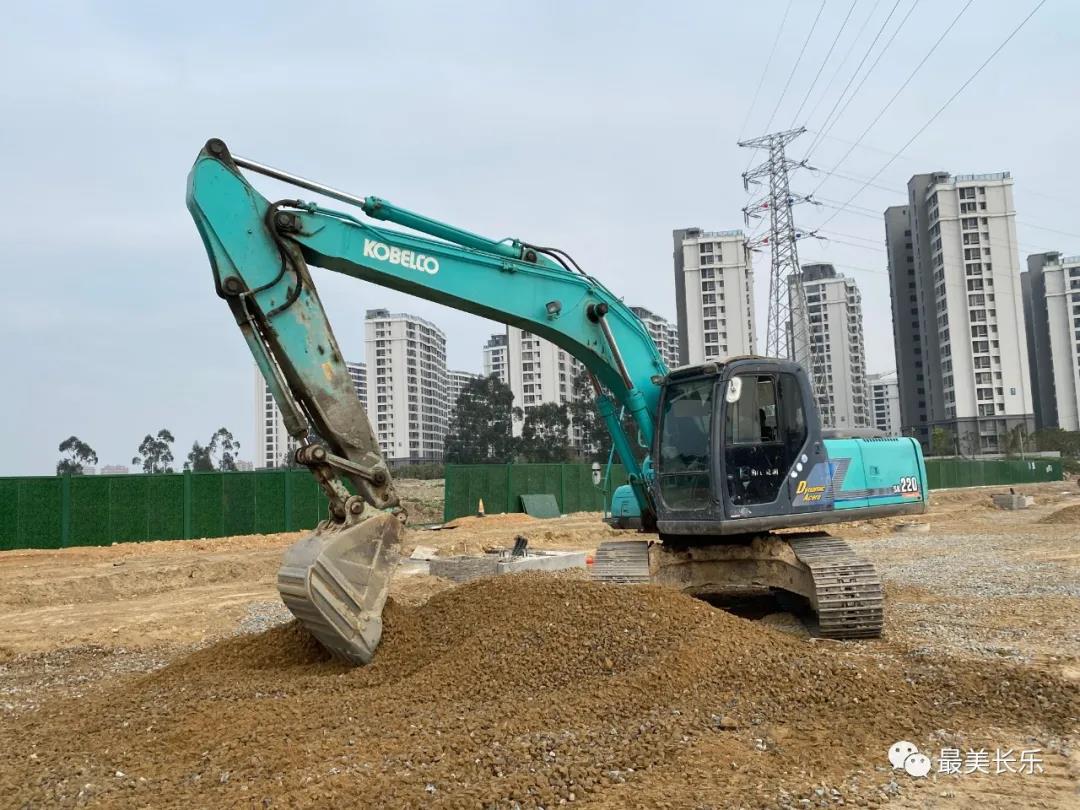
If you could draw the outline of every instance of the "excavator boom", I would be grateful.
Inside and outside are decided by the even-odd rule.
[[[228,304],[282,414],[287,431],[297,442],[296,460],[309,468],[329,499],[331,516],[311,536],[291,549],[279,574],[279,589],[286,604],[334,652],[359,664],[370,660],[382,629],[379,620],[403,518],[390,474],[366,414],[352,388],[350,377],[307,266],[316,265],[527,330],[562,347],[585,365],[594,383],[598,411],[612,433],[614,447],[626,469],[641,513],[654,514],[647,484],[630,440],[615,413],[619,405],[632,415],[644,443],[651,443],[660,390],[653,381],[668,372],[642,322],[597,280],[581,272],[563,252],[514,240],[493,240],[403,209],[375,197],[361,198],[231,154],[223,141],[211,139],[201,151],[188,177],[187,204],[208,253],[218,293]],[[368,218],[396,223],[424,235],[383,228],[352,215],[295,199],[269,202],[246,180],[242,167],[357,206]],[[389,513],[363,521],[365,504]]]

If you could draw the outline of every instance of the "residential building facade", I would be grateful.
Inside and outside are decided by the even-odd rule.
[[[462,391],[469,382],[476,379],[482,378],[483,375],[465,371],[448,371],[448,420],[452,419],[456,409],[458,399]]]
[[[483,373],[485,377],[494,375],[503,383],[509,385],[508,334],[505,332],[492,334],[483,348]]]
[[[237,461],[237,469],[260,469],[287,466],[297,443],[288,435],[279,410],[261,372],[255,367],[255,401],[256,417],[255,452],[254,461]],[[359,399],[367,411],[366,364],[346,361],[346,365]],[[369,411],[369,420],[373,418]]]
[[[869,412],[867,400],[865,354],[861,296],[854,280],[838,274],[831,264],[807,264],[802,267],[800,274],[807,304],[808,334],[789,326],[788,332],[795,341],[794,356],[805,357],[808,349],[802,342],[809,338],[816,357],[815,384],[819,391],[818,402],[822,427],[839,429],[869,427]],[[794,296],[795,284],[789,288],[789,296]],[[792,301],[791,312],[799,311]]]
[[[899,236],[897,224],[885,216],[895,321],[899,325],[894,338],[900,384],[903,428],[928,444],[932,431],[939,428],[950,434],[963,454],[996,453],[1004,449],[1005,435],[1018,428],[1034,429],[1033,407],[1026,341],[1018,339],[1025,331],[1011,175],[1007,172],[977,175],[955,175],[939,172],[912,176],[908,184],[908,236]],[[914,371],[915,395],[905,390]],[[912,254],[909,266],[903,253],[910,241]],[[921,361],[921,367],[909,362],[909,352]]]
[[[707,232],[696,227],[673,230],[673,259],[675,279],[679,350],[679,365],[700,363],[709,360],[754,353],[756,344],[753,296],[753,280],[751,256],[743,230]]]
[[[1031,377],[1035,425],[1036,429],[1055,428],[1072,431],[1080,430],[1080,256],[1062,256],[1058,251],[1028,255],[1026,272],[1022,273],[1021,284],[1025,314],[1027,350]]]
[[[679,332],[677,324],[673,324],[665,318],[652,312],[644,307],[629,307],[643,323],[651,336],[661,356],[668,368],[674,368],[681,365],[679,347]]]
[[[444,439],[447,431],[449,383],[446,362],[446,341],[444,333],[433,324],[421,318],[403,313],[393,313],[385,309],[367,310],[365,321],[365,342],[368,413],[384,456],[390,464],[433,462],[442,460]]]
[[[263,375],[256,365],[254,369],[255,379],[255,404],[256,416],[255,453],[254,464],[257,469],[287,466],[289,455],[297,446],[287,432],[281,415]]]
[[[356,363],[347,361],[346,365],[358,397],[366,411],[368,406],[367,397],[367,375],[366,371],[367,367],[365,363]]]
[[[867,387],[869,399],[870,426],[877,429],[890,436],[901,436],[900,396],[898,379],[895,372],[884,374],[867,374]]]
[[[916,268],[910,209],[908,205],[888,207],[884,212],[897,379],[900,399],[900,434],[915,437],[926,447],[929,443],[929,418],[926,370],[927,357],[924,353],[922,326],[924,306],[920,303],[924,297],[922,279]]]
[[[517,327],[508,327],[508,362],[509,384],[514,396],[513,407],[522,409],[524,413],[544,403],[569,404],[574,400],[573,384],[579,365],[569,353],[549,342]],[[513,426],[514,436],[520,435],[523,421],[515,419]]]

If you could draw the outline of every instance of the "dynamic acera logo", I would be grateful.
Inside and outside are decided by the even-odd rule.
[[[439,272],[439,261],[435,258],[409,250],[405,250],[376,241],[364,238],[363,257],[373,258],[410,269],[415,270],[433,275]]]

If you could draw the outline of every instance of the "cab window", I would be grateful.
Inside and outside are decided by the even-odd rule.
[[[659,452],[658,481],[662,498],[670,509],[706,509],[712,501],[710,439],[712,422],[714,377],[673,384],[668,387],[664,401]]]

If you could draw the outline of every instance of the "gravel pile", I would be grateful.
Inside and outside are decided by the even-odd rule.
[[[0,772],[0,794],[13,806],[94,802],[118,806],[546,807],[583,802],[615,807],[668,802],[670,806],[761,807],[880,803],[899,790],[892,774],[883,770],[885,750],[899,738],[923,744],[939,729],[972,734],[994,727],[1065,733],[1080,709],[1075,688],[1047,674],[998,665],[870,659],[854,645],[807,642],[659,588],[612,586],[541,574],[485,579],[439,593],[419,607],[388,602],[384,640],[373,665],[351,670],[332,660],[295,622],[210,645],[158,671],[81,700],[53,702],[11,724],[0,717],[0,749],[8,753]]]
[[[1052,513],[1040,519],[1037,523],[1044,524],[1080,524],[1080,504],[1069,506]]]
[[[260,633],[291,621],[293,617],[291,613],[281,600],[253,602],[247,605],[247,613],[239,623],[236,630],[236,634],[251,634]]]
[[[1026,560],[1001,545],[1000,536],[974,534],[926,535],[896,534],[883,538],[860,541],[857,551],[875,561],[878,554],[886,554],[893,562],[887,565],[887,578],[898,583],[962,596],[983,597],[1044,596],[1080,597],[1080,581],[1071,567],[1055,562]],[[895,562],[896,557],[903,557],[903,562]]]

